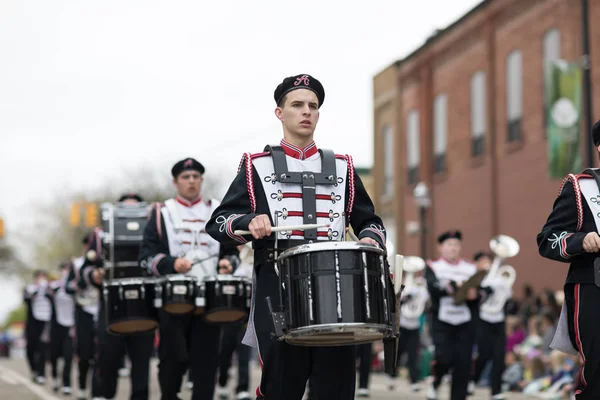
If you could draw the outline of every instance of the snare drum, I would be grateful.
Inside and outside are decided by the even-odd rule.
[[[196,307],[195,303],[196,297],[196,278],[192,276],[180,275],[169,275],[164,278],[162,286],[162,309],[171,314],[184,314],[191,313]]]
[[[205,290],[205,318],[208,322],[215,323],[232,323],[240,321],[244,319],[249,315],[251,298],[252,284],[250,280],[243,277],[228,275],[218,275],[205,278],[203,282]]]
[[[279,324],[283,333],[281,338],[291,344],[309,346],[334,346],[362,344],[377,341],[392,335],[394,303],[393,289],[386,261],[386,252],[374,246],[355,242],[326,242],[301,245],[286,250],[278,257],[279,279],[282,286],[283,319],[274,318],[275,325]]]
[[[105,301],[106,319],[107,330],[114,334],[132,334],[153,331],[158,325],[158,312],[155,306],[155,302],[157,290],[160,286],[160,280],[152,278],[127,278],[123,279],[118,279],[103,283],[103,292]]]

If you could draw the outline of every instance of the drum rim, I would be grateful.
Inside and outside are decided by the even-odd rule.
[[[110,286],[117,286],[117,284],[129,283],[140,284],[138,283],[147,284],[153,284],[157,283],[161,281],[161,279],[157,277],[141,277],[137,278],[133,277],[127,278],[116,278],[109,281],[104,282],[105,286],[109,287]]]
[[[246,282],[251,282],[248,278],[239,276],[235,276],[230,274],[220,274],[218,275],[212,275],[204,277],[203,280],[205,282],[212,282],[217,280],[221,281],[225,281]]]
[[[163,277],[162,277],[164,281],[174,282],[175,281],[197,281],[196,277],[192,275],[174,274],[170,274]]]
[[[314,332],[321,333],[325,333],[329,332],[334,333],[344,332],[344,330],[351,329],[355,331],[380,334],[384,337],[388,337],[392,335],[393,331],[391,326],[386,324],[362,323],[335,323],[331,324],[325,324],[309,325],[288,330],[280,339],[287,341],[290,340],[294,342],[294,344],[301,345],[308,342],[295,342],[302,338],[312,336],[310,334]],[[359,343],[359,341],[355,341],[351,342],[344,342],[348,344],[352,344]],[[320,346],[316,344],[311,344],[314,346]],[[329,344],[332,346],[337,346],[334,344]]]
[[[335,241],[329,242],[321,242],[305,244],[300,245],[289,248],[281,253],[278,258],[278,262],[296,255],[329,250],[358,250],[376,253],[380,255],[386,255],[386,251],[374,245],[352,241]]]

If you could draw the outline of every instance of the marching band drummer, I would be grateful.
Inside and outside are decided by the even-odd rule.
[[[427,400],[434,400],[438,398],[437,393],[443,377],[452,369],[451,400],[466,400],[468,385],[471,377],[472,357],[472,352],[475,341],[475,332],[476,310],[480,300],[488,297],[490,290],[471,287],[467,290],[466,299],[466,304],[454,305],[454,295],[464,282],[473,276],[476,272],[476,266],[460,258],[462,234],[459,230],[451,230],[442,234],[438,238],[440,258],[434,261],[429,260],[425,272],[425,277],[431,300],[431,333],[435,348],[434,359],[432,363],[432,371],[433,379],[427,391]]]
[[[474,391],[475,384],[480,380],[483,371],[488,361],[492,361],[491,378],[491,391],[493,400],[501,400],[505,398],[502,392],[502,377],[505,367],[505,347],[506,341],[505,314],[504,307],[507,299],[504,299],[503,305],[497,310],[489,310],[482,304],[477,311],[476,332],[477,354],[473,376],[473,380],[469,385],[470,392]],[[490,255],[484,252],[479,252],[474,255],[474,260],[477,270],[489,270],[492,263],[492,259]],[[502,278],[496,278],[488,283],[492,289],[502,284]],[[506,288],[507,294],[512,295],[512,288]],[[498,294],[496,292],[487,298],[490,300]]]
[[[223,244],[243,244],[252,239],[255,251],[253,289],[251,313],[244,343],[258,348],[263,369],[261,382],[257,390],[257,398],[300,400],[305,392],[306,382],[310,378],[316,399],[354,399],[355,385],[355,346],[323,347],[294,346],[273,338],[274,327],[265,297],[270,297],[273,304],[279,303],[279,280],[274,268],[274,237],[271,228],[276,220],[279,226],[290,226],[299,224],[330,223],[329,228],[278,233],[278,251],[311,241],[343,240],[348,222],[357,233],[361,242],[385,248],[386,236],[381,219],[375,214],[373,205],[359,177],[356,173],[350,156],[336,155],[330,151],[317,149],[313,139],[325,93],[322,84],[311,75],[303,74],[285,78],[274,91],[275,115],[282,123],[283,139],[279,146],[270,147],[263,153],[244,155],[237,175],[220,205],[213,214],[206,227],[209,234]],[[253,234],[246,236],[236,235],[235,230],[249,230]]]
[[[193,249],[192,242],[198,243],[199,249],[217,257],[216,265],[220,274],[231,274],[239,264],[238,252],[235,246],[222,246],[205,233],[204,227],[217,203],[216,200],[204,199],[200,196],[205,167],[194,158],[187,158],[176,163],[172,169],[173,183],[177,190],[177,196],[165,202],[164,207],[157,207],[152,211],[144,232],[142,246],[139,256],[140,265],[154,275],[159,276],[189,273],[193,263],[184,256]],[[160,309],[159,380],[163,400],[176,400],[185,374],[189,366],[193,388],[192,400],[213,400],[219,351],[220,326],[207,324],[203,316],[185,315],[172,315]]]
[[[100,309],[98,315],[96,331],[97,343],[96,357],[92,385],[92,398],[105,399],[109,400],[115,398],[117,390],[119,371],[122,367],[126,353],[131,361],[131,371],[129,376],[131,384],[130,400],[147,400],[149,396],[149,365],[153,349],[154,331],[123,336],[111,334],[106,329],[106,309],[104,295],[102,290],[102,283],[105,279],[105,271],[101,264],[84,267],[82,274],[83,278],[79,282],[79,287],[84,290],[91,286],[96,288],[100,294]],[[119,203],[128,204],[136,204],[144,200],[140,195],[133,193],[123,194],[118,200]],[[127,251],[135,254],[129,254],[129,259],[136,259],[139,251],[138,246],[132,246]],[[101,243],[95,239],[101,237],[102,231],[98,228],[93,232],[94,238],[91,243]],[[99,255],[102,248],[93,248]],[[125,258],[125,253],[121,251],[119,255]]]
[[[232,324],[224,327],[221,348],[221,353],[219,365],[219,374],[217,392],[218,400],[229,400],[229,392],[227,385],[229,374],[229,369],[232,364],[233,351],[237,353],[238,377],[235,400],[250,400],[249,390],[250,380],[249,366],[250,358],[250,348],[242,343],[242,340],[246,329],[247,321],[245,320],[238,323]],[[251,279],[252,275],[254,251],[248,244],[237,246],[240,253],[240,264],[233,275],[240,276]]]
[[[67,279],[66,289],[67,293],[73,294],[75,298],[75,349],[78,360],[78,388],[77,399],[84,400],[87,398],[86,392],[89,370],[95,355],[95,324],[99,308],[99,294],[96,289],[90,290],[85,290],[81,288],[80,283],[83,279],[81,275],[84,266],[98,262],[98,253],[90,252],[90,245],[94,248],[100,248],[99,243],[91,243],[91,240],[96,240],[96,236],[92,231],[83,237],[82,244],[82,255],[73,259],[69,268],[69,275]]]

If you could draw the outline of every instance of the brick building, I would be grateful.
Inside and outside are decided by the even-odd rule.
[[[562,288],[568,265],[543,259],[538,255],[536,237],[550,211],[561,180],[548,177],[543,80],[545,63],[558,58],[573,61],[579,60],[581,51],[580,0],[486,0],[447,28],[438,31],[413,53],[389,66],[374,77],[374,200],[399,253],[421,255],[418,230],[419,212],[412,194],[415,184],[421,180],[429,186],[432,203],[426,215],[428,257],[436,257],[436,234],[450,228],[462,229],[464,236],[464,258],[470,258],[478,249],[489,250],[489,238],[501,233],[514,237],[521,245],[520,254],[507,261],[517,269],[516,295],[520,296],[523,283],[530,282],[537,288]],[[590,38],[594,110],[600,109],[600,26],[594,22],[600,20],[600,0],[590,0],[589,4]],[[596,111],[594,121],[600,116]]]

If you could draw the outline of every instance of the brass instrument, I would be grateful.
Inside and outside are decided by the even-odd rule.
[[[483,287],[490,284],[495,292],[481,305],[480,310],[486,313],[496,313],[502,311],[506,302],[511,296],[512,287],[516,279],[516,271],[511,265],[501,265],[508,258],[516,256],[520,252],[520,247],[517,241],[512,237],[505,235],[498,235],[490,240],[490,247],[496,256],[487,274],[482,283]]]

